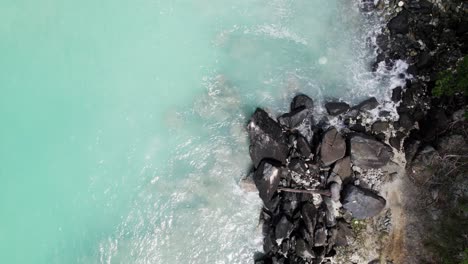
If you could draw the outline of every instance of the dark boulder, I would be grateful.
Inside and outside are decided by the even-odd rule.
[[[402,149],[401,148],[401,143],[405,135],[405,134],[399,131],[397,131],[395,136],[389,139],[389,142],[392,147],[398,150]]]
[[[321,228],[316,229],[314,236],[314,242],[315,240],[314,246],[317,247],[323,246],[326,245],[327,239],[327,230],[325,227],[321,227]]]
[[[312,234],[314,233],[315,225],[316,227],[317,217],[317,209],[312,205],[308,203],[306,203],[302,208],[301,212],[303,220],[308,232]]]
[[[402,87],[400,86],[397,87],[392,90],[392,95],[391,100],[394,102],[399,102],[401,100],[402,96]]]
[[[359,104],[356,106],[352,108],[361,111],[369,111],[375,109],[379,104],[375,97],[372,97],[363,101]]]
[[[285,165],[287,157],[289,151],[286,137],[282,131],[281,126],[276,122],[263,110],[258,108],[253,115],[247,127],[250,139],[250,155],[255,167],[258,167],[261,161],[266,158],[276,160]]]
[[[293,158],[295,159],[291,159],[290,163],[288,164],[288,168],[292,171],[293,171],[299,174],[304,174],[307,170],[307,166],[306,168],[305,162],[298,158]]]
[[[355,124],[350,125],[350,129],[356,132],[360,132],[362,133],[366,132],[366,127],[360,123],[356,122]]]
[[[400,114],[399,120],[398,122],[399,126],[407,130],[409,130],[413,128],[414,124],[414,122],[410,116],[406,113],[401,113],[403,114]]]
[[[269,252],[274,253],[276,253],[278,250],[279,249],[273,233],[268,233],[270,234],[265,234],[263,241],[263,248],[264,252],[269,253]]]
[[[402,11],[388,22],[387,27],[390,30],[391,34],[407,34],[409,31],[409,13],[406,11]]]
[[[384,121],[377,121],[372,124],[372,131],[375,133],[379,133],[387,131],[389,127],[389,123]]]
[[[295,250],[298,256],[304,259],[305,260],[307,260],[315,258],[315,254],[314,253],[311,249],[307,242],[300,238],[298,238],[296,242],[296,245]]]
[[[349,110],[350,106],[346,103],[342,102],[327,102],[325,105],[325,107],[329,115],[335,116],[340,114],[344,113]]]
[[[378,214],[382,211],[386,204],[385,199],[369,190],[354,185],[349,184],[345,188],[342,195],[343,199],[342,203],[344,208],[350,212],[354,218],[359,219],[364,219],[376,216]]]
[[[420,70],[430,67],[433,63],[433,61],[432,57],[429,52],[425,51],[427,52],[422,52],[419,56],[417,62],[418,60],[416,67]]]
[[[346,223],[342,221],[339,221],[337,225],[338,229],[337,228],[338,231],[337,236],[335,241],[335,245],[340,247],[341,246],[346,246],[350,243],[349,242],[353,237],[353,232],[350,226]]]
[[[393,156],[392,148],[378,141],[373,138],[365,135],[356,134],[351,137],[350,143],[351,151],[351,160],[353,164],[363,169],[376,169],[380,168],[384,166],[390,161]]]
[[[292,112],[284,114],[278,118],[278,121],[281,125],[294,132],[296,132],[303,136],[311,143],[313,136],[313,130],[312,128],[315,122],[314,120],[312,111],[303,107],[290,111]]]
[[[294,228],[294,224],[285,216],[282,216],[278,223],[276,224],[275,231],[275,238],[278,239],[282,239],[286,238],[290,235]]]
[[[276,165],[272,164],[273,162],[267,160],[263,160],[260,164],[254,175],[254,181],[256,186],[259,191],[259,195],[265,204],[271,203],[270,202],[278,187],[280,181],[281,175],[281,168]]]
[[[296,147],[299,153],[306,159],[308,159],[312,157],[312,151],[310,146],[308,142],[304,137],[300,136],[299,136],[296,142]]]
[[[306,95],[302,94],[298,94],[300,95],[295,96],[292,101],[291,104],[291,111],[303,108],[311,110],[314,108],[314,104],[312,99]]]
[[[326,166],[328,166],[332,164],[336,161],[344,157],[346,152],[346,143],[344,139],[338,131],[334,127],[325,133],[322,139],[320,152],[321,158],[322,163]]]

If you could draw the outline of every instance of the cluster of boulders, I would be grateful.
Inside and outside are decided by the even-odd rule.
[[[376,39],[376,50],[378,55],[373,69],[380,67],[392,68],[397,60],[402,60],[409,64],[407,72],[412,78],[407,79],[404,87],[396,87],[393,91],[392,100],[398,104],[397,111],[400,119],[393,124],[394,128],[401,131],[399,138],[402,138],[402,133],[411,135],[407,141],[408,143],[414,139],[430,142],[446,130],[449,119],[457,110],[465,108],[467,103],[467,95],[459,94],[448,95],[438,98],[432,96],[432,91],[440,77],[441,72],[455,68],[460,61],[468,52],[468,2],[460,0],[404,0],[400,1],[392,1],[387,5],[380,5],[381,11],[376,11],[376,15],[383,17],[382,13],[389,17],[386,25]],[[380,1],[376,1],[374,8],[378,7]]]
[[[386,201],[375,191],[356,184],[355,167],[363,170],[380,169],[386,166],[394,156],[392,148],[369,134],[350,130],[339,130],[325,122],[316,123],[313,113],[314,105],[313,100],[302,93],[292,100],[290,112],[279,116],[276,120],[261,108],[256,110],[247,126],[250,139],[250,154],[254,167],[252,177],[264,205],[260,218],[263,224],[264,246],[264,255],[256,259],[256,263],[322,263],[335,254],[335,247],[346,246],[352,233],[350,225],[352,219],[365,219],[373,217],[380,213],[386,205]],[[373,109],[379,104],[374,98],[352,107],[340,102],[330,102],[325,105],[330,116],[339,115],[343,119],[352,112],[358,112],[353,115]]]

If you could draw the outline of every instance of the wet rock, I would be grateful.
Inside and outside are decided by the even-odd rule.
[[[332,164],[336,161],[344,157],[346,152],[346,144],[344,139],[336,129],[332,128],[325,133],[322,139],[320,152],[321,158],[322,163],[326,166],[328,166]]]
[[[405,134],[399,131],[398,131],[395,136],[389,139],[389,142],[392,147],[398,150],[402,149],[401,148],[401,144],[403,139],[405,135]]]
[[[282,216],[282,217],[276,225],[275,230],[275,235],[276,239],[282,239],[288,237],[293,230],[294,229],[294,225],[286,216]]]
[[[314,253],[310,248],[310,247],[303,239],[299,238],[296,242],[296,246],[295,248],[297,255],[306,260],[307,260],[315,258],[315,254]]]
[[[326,245],[327,239],[327,230],[325,227],[321,227],[321,228],[316,229],[314,236],[314,246],[317,247],[323,246]]]
[[[298,158],[293,158],[288,165],[288,167],[290,170],[295,172],[299,174],[303,174],[306,172],[307,168],[305,164],[305,162]]]
[[[357,134],[352,136],[350,141],[351,151],[351,160],[353,164],[363,169],[375,169],[380,168],[384,166],[390,161],[393,156],[392,148],[366,135],[361,135]]]
[[[433,63],[432,57],[429,52],[425,51],[420,54],[418,60],[417,60],[418,62],[416,66],[419,69],[417,70],[421,70],[431,66]]]
[[[393,35],[394,34],[407,34],[409,31],[409,14],[407,11],[403,11],[398,14],[398,15],[391,19],[387,25],[387,27]]]
[[[363,101],[359,104],[357,106],[353,107],[353,109],[357,109],[360,111],[369,111],[374,109],[378,107],[379,104],[375,97],[372,97],[368,99]]]
[[[273,162],[265,160],[261,162],[261,163],[255,173],[253,178],[256,186],[259,191],[259,195],[265,204],[269,203],[276,191],[278,187],[280,179],[281,172],[281,168],[277,166],[278,165]]]
[[[349,110],[350,106],[346,103],[342,102],[327,102],[325,105],[325,107],[329,115],[335,116],[340,114],[344,113]]]
[[[267,252],[276,253],[278,250],[279,249],[275,239],[273,233],[268,233],[270,234],[265,234],[263,242],[263,248],[264,252]]]
[[[409,130],[413,128],[414,124],[414,122],[408,114],[404,113],[403,113],[399,115],[401,116],[400,117],[398,122],[400,126],[401,127],[407,130]]]
[[[303,136],[311,143],[313,136],[313,131],[312,127],[314,124],[314,119],[311,110],[302,107],[302,108],[297,109],[283,115],[278,118],[278,121],[280,124],[294,132],[296,132]]]
[[[391,100],[394,102],[399,102],[401,100],[402,96],[402,87],[400,86],[397,87],[392,90],[392,95]]]
[[[296,142],[296,147],[298,151],[303,157],[307,159],[312,157],[312,152],[311,148],[309,144],[305,138],[301,136],[299,136]]]
[[[357,123],[352,125],[351,124],[350,129],[356,132],[358,132],[362,133],[366,132],[366,127],[364,126],[360,123]]]
[[[300,95],[295,96],[292,101],[291,104],[291,111],[303,108],[311,110],[314,108],[314,103],[312,99],[306,95],[302,94],[298,94]]]
[[[304,223],[309,233],[313,234],[315,229],[316,223],[317,209],[312,205],[308,203],[307,203],[302,207],[302,211],[301,211]]]
[[[380,213],[386,204],[385,199],[370,191],[366,189],[356,186],[350,184],[345,187],[343,194],[343,199],[342,203],[343,207],[350,212],[354,218],[359,219],[364,219],[368,218],[373,217]]]
[[[376,121],[372,126],[372,131],[375,133],[379,133],[387,131],[389,127],[389,123],[384,121]]]
[[[332,172],[339,176],[340,177],[342,181],[346,181],[351,175],[352,174],[351,165],[351,160],[349,156],[346,157],[336,162],[333,168]]]
[[[247,127],[250,139],[250,155],[255,167],[258,167],[261,161],[266,158],[276,160],[284,164],[286,163],[286,159],[289,151],[286,138],[279,124],[272,119],[264,110],[258,108],[253,115]]]

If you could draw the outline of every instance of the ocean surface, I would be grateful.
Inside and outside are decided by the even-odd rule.
[[[248,142],[244,127],[250,115],[259,105],[274,114],[287,110],[291,98],[298,92],[309,94],[319,104],[328,98],[339,98],[353,103],[370,95],[385,99],[395,82],[396,68],[370,73],[373,56],[371,33],[378,21],[360,12],[355,1],[347,0],[99,0],[41,0],[0,0],[0,263],[24,264],[48,264],[99,263],[216,264],[253,263],[252,255],[261,248],[258,218],[261,203],[256,194],[246,194],[238,186],[238,182],[249,170]]]

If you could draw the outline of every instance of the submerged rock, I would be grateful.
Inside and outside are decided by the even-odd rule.
[[[247,127],[250,139],[250,155],[255,167],[258,167],[260,163],[263,159],[271,159],[276,160],[285,165],[287,157],[289,151],[286,137],[282,131],[281,126],[274,120],[262,109],[258,108],[253,115]]]
[[[326,167],[332,164],[336,161],[344,157],[346,152],[346,144],[344,139],[338,131],[334,127],[325,133],[322,139],[321,150],[320,149],[321,160]]]
[[[349,110],[350,106],[349,104],[342,102],[329,102],[325,104],[325,107],[329,115],[335,116],[340,114],[344,113]]]
[[[351,160],[353,164],[363,169],[376,169],[380,168],[384,166],[390,161],[393,156],[392,148],[376,140],[369,136],[365,135],[360,135],[359,134],[352,136],[350,141],[351,155]]]
[[[251,173],[249,174],[240,180],[239,185],[242,190],[246,192],[257,192],[258,190],[254,181],[253,177],[253,173]]]
[[[342,204],[344,208],[350,212],[354,218],[359,219],[364,219],[376,216],[378,214],[382,211],[386,204],[385,199],[370,191],[351,184],[346,186],[343,192],[343,199]]]

